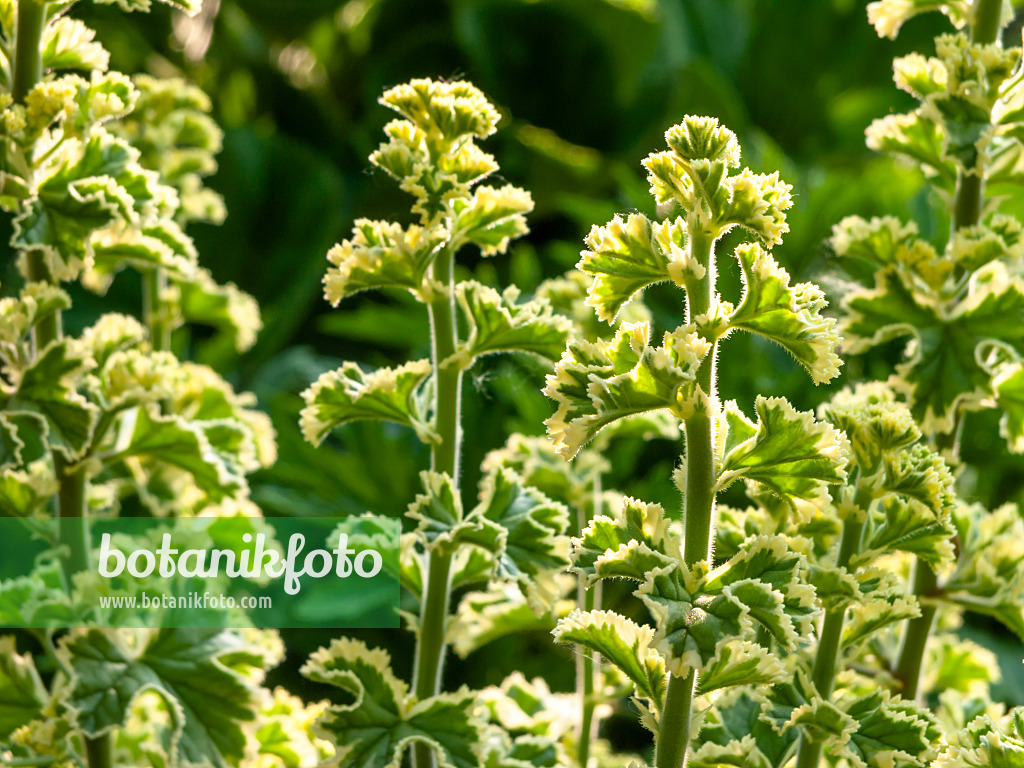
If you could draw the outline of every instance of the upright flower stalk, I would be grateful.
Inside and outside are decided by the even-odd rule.
[[[718,344],[737,328],[766,337],[789,350],[818,383],[838,374],[834,322],[821,317],[822,294],[811,284],[790,285],[789,277],[765,249],[781,242],[790,190],[777,177],[730,172],[740,164],[736,135],[710,118],[689,117],[666,133],[669,151],[653,154],[645,161],[656,202],[674,207],[673,216],[658,224],[637,213],[591,230],[579,269],[592,279],[587,301],[604,321],[615,324],[624,306],[648,285],[669,280],[686,293],[685,322],[654,345],[648,322],[623,323],[609,342],[571,342],[544,390],[559,406],[547,427],[558,452],[570,459],[604,427],[628,416],[664,409],[682,425],[686,455],[676,477],[683,496],[683,524],[671,523],[659,505],[627,499],[615,517],[597,515],[573,543],[574,569],[592,585],[605,578],[631,578],[656,623],[653,630],[607,610],[575,611],[554,630],[558,641],[581,644],[616,666],[633,682],[645,725],[656,735],[655,765],[664,768],[684,766],[696,723],[695,697],[728,686],[765,683],[781,679],[782,666],[770,649],[755,642],[760,627],[783,648],[789,648],[813,616],[813,591],[799,584],[805,560],[779,537],[753,537],[716,568],[712,560],[716,494],[740,478],[750,483],[751,492],[774,494],[795,513],[827,502],[826,486],[846,476],[838,432],[778,399],[758,398],[754,423],[733,402],[721,405],[716,388],[715,364]],[[737,226],[756,241],[736,248],[736,256],[745,278],[745,293],[735,305],[721,299],[716,289],[716,241]],[[766,613],[751,602],[756,592],[775,606]]]
[[[479,90],[468,83],[416,80],[386,91],[380,102],[401,116],[384,127],[388,138],[370,158],[413,196],[414,224],[358,220],[352,236],[329,252],[330,267],[325,280],[326,298],[336,304],[348,295],[366,289],[405,289],[426,307],[431,329],[431,358],[369,372],[352,362],[322,376],[306,393],[301,425],[308,440],[318,445],[331,430],[355,419],[379,419],[406,425],[431,449],[431,468],[421,473],[423,491],[410,504],[408,515],[416,530],[403,537],[402,585],[420,600],[415,619],[416,645],[411,695],[391,671],[388,655],[343,638],[315,654],[303,671],[311,678],[342,686],[356,695],[358,705],[331,707],[321,725],[336,744],[339,756],[353,765],[399,765],[408,750],[416,768],[467,763],[472,759],[508,760],[539,734],[519,734],[502,719],[507,708],[496,708],[484,719],[479,718],[476,692],[444,692],[443,675],[454,589],[483,581],[493,590],[514,589],[542,616],[560,595],[556,575],[567,566],[564,532],[569,520],[569,510],[530,485],[512,453],[486,461],[477,507],[465,512],[460,477],[462,375],[483,355],[521,351],[550,360],[563,348],[573,323],[554,313],[546,300],[521,301],[515,286],[500,292],[474,280],[456,280],[456,256],[467,245],[476,245],[485,256],[504,253],[511,240],[527,232],[525,217],[534,204],[526,192],[510,185],[498,188],[480,183],[499,168],[475,143],[494,132],[500,116]],[[509,692],[524,684],[511,678],[506,684]],[[379,732],[368,729],[364,717],[375,723]]]

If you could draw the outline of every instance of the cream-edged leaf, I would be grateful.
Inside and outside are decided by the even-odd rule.
[[[547,360],[558,360],[574,327],[569,319],[554,313],[549,303],[542,298],[518,303],[519,293],[518,287],[510,286],[500,293],[473,280],[457,284],[456,297],[469,331],[467,338],[453,358],[445,361],[445,365],[458,364],[468,368],[479,356],[507,352],[519,352],[531,354]]]
[[[421,408],[418,396],[420,388],[433,370],[429,360],[409,362],[396,368],[384,368],[366,374],[356,363],[347,362],[340,369],[324,374],[302,394],[306,404],[301,416],[301,427],[306,440],[318,446],[330,431],[348,422],[365,419],[387,420],[413,428],[422,439],[430,440],[431,432]]]
[[[547,381],[544,392],[559,405],[555,414],[546,421],[548,432],[560,454],[570,459],[605,426],[627,416],[665,408],[678,416],[685,416],[706,405],[694,382],[697,369],[710,348],[709,344],[688,328],[665,334],[661,347],[650,346],[651,324],[643,322],[621,326],[610,341],[587,342],[581,341],[571,342]]]
[[[809,282],[791,286],[789,274],[777,264],[772,256],[758,245],[749,244],[736,248],[736,255],[743,272],[745,285],[743,299],[728,319],[729,325],[761,335],[779,344],[792,354],[808,372],[816,384],[825,383],[836,377],[841,363],[836,352],[839,342],[834,319],[823,317],[820,312],[827,304],[822,291]]]
[[[574,643],[601,656],[603,660],[612,663],[633,682],[638,696],[647,699],[653,712],[660,712],[663,705],[667,682],[667,677],[664,657],[651,647],[655,631],[649,627],[636,624],[627,618],[610,611],[600,611],[582,612],[577,610],[559,621],[553,633],[557,642]]]

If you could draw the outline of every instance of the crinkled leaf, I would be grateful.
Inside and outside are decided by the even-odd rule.
[[[51,447],[71,458],[78,457],[90,442],[99,410],[76,391],[76,378],[91,365],[91,359],[82,356],[69,340],[50,343],[20,375],[10,395],[7,410],[30,410],[45,418],[47,426],[47,440]]]
[[[535,207],[529,193],[510,184],[499,188],[484,186],[477,188],[469,200],[455,200],[453,207],[456,218],[454,238],[456,242],[470,242],[479,246],[484,257],[504,253],[510,241],[529,232],[525,217]]]
[[[224,659],[247,649],[237,635],[227,631],[161,629],[144,636],[138,646],[129,648],[117,632],[92,629],[70,635],[62,642],[61,654],[75,676],[67,704],[77,712],[77,723],[85,734],[95,736],[121,726],[135,697],[145,690],[155,690],[166,699],[179,718],[177,748],[179,759],[185,763],[209,763],[224,768],[242,758],[248,741],[243,724],[255,718],[254,685],[244,675],[228,667]]]
[[[414,225],[404,227],[389,222],[361,219],[356,221],[352,237],[333,248],[327,255],[331,265],[324,278],[325,296],[335,306],[344,298],[363,290],[393,288],[402,288],[420,296],[427,273],[444,239],[444,231],[437,228],[425,228]]]
[[[478,356],[504,352],[525,352],[549,360],[557,360],[563,351],[573,326],[569,319],[554,313],[549,303],[540,298],[518,304],[519,289],[511,285],[502,293],[473,280],[457,284],[456,296],[469,330],[469,335],[456,354],[456,359],[467,368]],[[447,365],[456,361],[448,360]]]
[[[717,768],[714,756],[722,754],[733,755],[746,754],[748,762],[735,764],[747,768],[783,768],[796,746],[797,734],[792,729],[780,735],[761,716],[764,703],[750,694],[749,690],[737,689],[716,697],[698,737],[702,745],[693,755],[694,766],[700,765],[704,768]]]
[[[770,651],[757,643],[741,640],[737,640],[721,646],[718,654],[699,675],[698,690],[702,695],[726,687],[746,685],[762,685],[780,682],[788,677],[786,669]]]
[[[1024,453],[1024,365],[1012,364],[1005,367],[992,382],[992,388],[996,395],[998,405],[1003,414],[1000,424],[1000,432],[1011,450],[1016,453]]]
[[[831,425],[814,419],[811,413],[796,411],[785,399],[757,397],[755,410],[758,420],[754,434],[728,451],[722,458],[718,487],[722,489],[738,478],[745,478],[790,501],[801,500],[820,507],[827,499],[827,484],[842,481],[846,475],[846,458],[841,436]],[[734,403],[728,403],[725,410],[735,412],[734,419],[736,427],[746,422],[745,435],[753,425],[743,417]]]
[[[167,416],[151,413],[148,407],[140,407],[136,412],[135,425],[126,446],[111,458],[110,462],[131,457],[142,457],[183,470],[191,474],[197,485],[214,501],[230,496],[245,487],[245,480],[227,454],[230,450],[218,450],[218,437],[231,437],[215,430],[216,426],[231,425],[231,422],[191,422],[179,416]],[[214,427],[213,431],[205,428],[208,424]],[[235,427],[233,434],[239,432]]]
[[[682,281],[684,276],[690,274],[700,279],[706,272],[705,268],[694,263],[688,253],[686,229],[681,220],[654,224],[644,215],[635,213],[624,219],[618,215],[603,227],[594,226],[586,238],[586,244],[590,250],[584,250],[577,269],[594,278],[588,290],[587,304],[595,308],[599,317],[609,323],[617,319],[621,310],[639,292],[651,285],[668,280]]]
[[[609,555],[631,551],[633,558],[643,558],[630,577],[639,581],[645,580],[648,567],[667,567],[679,556],[679,542],[672,539],[669,533],[669,522],[662,507],[657,504],[648,504],[626,496],[614,518],[603,515],[596,515],[582,532],[580,537],[572,539],[572,556],[573,570],[588,579],[588,585],[602,576],[598,571],[599,564],[605,561]],[[625,576],[625,572],[617,571],[618,575]]]
[[[572,341],[548,380],[544,392],[558,404],[558,410],[546,423],[557,450],[564,457],[571,458],[607,424],[627,416],[659,409],[668,409],[678,416],[685,416],[703,403],[696,392],[694,375],[711,346],[688,328],[665,334],[662,347],[651,347],[649,341],[651,330],[649,323],[623,324],[611,341]]]
[[[934,764],[935,768],[1024,768],[1024,708],[1017,707],[1004,717],[995,720],[987,714],[974,718],[967,727],[955,733],[955,740],[939,757]]]
[[[0,742],[6,740],[13,731],[34,719],[41,716],[48,697],[30,654],[17,654],[14,636],[2,636],[0,640]]]
[[[742,301],[729,318],[729,325],[765,336],[783,346],[803,365],[816,383],[824,383],[836,377],[841,363],[835,351],[839,343],[834,319],[823,317],[820,312],[827,304],[821,290],[811,283],[801,283],[791,287],[789,274],[777,264],[770,254],[757,245],[744,245],[735,250],[743,272],[745,289]]]
[[[446,768],[477,768],[476,747],[480,739],[480,724],[469,714],[476,696],[464,689],[456,693],[440,695],[418,703],[408,692],[408,687],[391,672],[389,654],[379,649],[370,649],[360,641],[342,638],[314,653],[302,669],[302,674],[313,681],[338,686],[355,698],[351,704],[334,704],[329,707],[319,725],[319,732],[333,741],[337,749],[335,760],[353,768],[399,768],[406,751],[415,743],[425,744],[435,753],[439,766]]]
[[[425,493],[417,494],[406,515],[417,522],[417,533],[427,548],[446,554],[452,554],[462,544],[473,543],[493,553],[501,552],[508,534],[501,527],[486,519],[478,516],[465,519],[461,500],[449,475],[427,471],[420,473]]]
[[[928,766],[936,755],[934,747],[940,736],[938,725],[931,712],[914,702],[893,697],[883,691],[875,691],[843,705],[844,712],[856,725],[847,742],[837,745],[830,750],[834,756],[847,758],[855,768],[914,768]]]
[[[348,422],[364,419],[386,420],[412,427],[422,439],[429,440],[431,435],[417,398],[419,388],[432,372],[430,361],[422,360],[404,364],[396,368],[385,368],[366,374],[357,364],[349,362],[336,371],[325,373],[303,394],[306,404],[301,416],[301,426],[306,440],[318,446],[330,431]]]
[[[138,152],[125,143],[98,129],[88,138],[78,154],[71,153],[52,174],[39,185],[37,196],[30,200],[16,220],[11,245],[18,250],[41,252],[52,277],[56,280],[73,280],[92,260],[91,240],[93,233],[116,221],[137,222],[137,209],[164,198],[167,193],[156,185],[155,176],[144,171],[137,163]]]
[[[649,700],[654,711],[659,713],[663,705],[667,680],[664,658],[651,647],[655,632],[649,627],[638,625],[625,617],[610,611],[581,612],[577,610],[559,622],[553,633],[557,642],[572,642],[598,654],[605,660],[615,665],[633,682],[638,695]]]
[[[28,465],[25,469],[0,469],[0,509],[6,516],[23,517],[31,516],[46,504],[58,491],[60,487],[54,476],[52,466],[48,460],[42,459]]]
[[[234,283],[217,284],[206,269],[198,269],[188,278],[174,280],[180,294],[180,311],[185,321],[215,328],[227,334],[232,340],[235,350],[241,354],[252,347],[262,326],[258,303],[253,297],[239,289]]]
[[[90,72],[94,70],[106,71],[109,61],[109,54],[100,43],[95,41],[96,32],[85,25],[82,21],[65,17],[60,17],[50,22],[44,32],[42,57],[44,67],[49,70],[69,69]]]
[[[1024,315],[1024,293],[1016,283],[1008,281],[1004,272],[994,264],[986,282],[980,282],[973,293],[948,312],[940,312],[929,299],[912,291],[893,269],[880,271],[875,289],[857,292],[845,301],[849,313],[841,332],[850,340],[850,352],[861,352],[896,337],[910,335],[914,338],[909,359],[898,367],[902,388],[906,390],[915,417],[925,431],[952,429],[954,412],[962,406],[975,407],[990,390],[991,374],[979,361],[979,345],[1001,344],[1024,354],[1024,326],[1014,320]]]

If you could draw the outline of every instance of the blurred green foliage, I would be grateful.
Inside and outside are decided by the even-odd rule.
[[[935,14],[913,20],[896,43],[876,37],[858,0],[208,0],[202,14],[191,20],[162,7],[149,16],[126,17],[107,6],[84,5],[77,10],[108,44],[116,69],[188,76],[208,92],[226,136],[219,171],[209,184],[224,195],[229,216],[223,225],[192,228],[203,259],[219,282],[232,281],[259,300],[266,323],[256,347],[240,358],[229,343],[194,336],[189,353],[221,370],[240,389],[255,391],[279,432],[280,462],[253,479],[253,499],[273,515],[403,514],[428,457],[412,435],[380,423],[353,424],[317,451],[298,433],[299,392],[320,374],[348,359],[383,366],[428,353],[428,328],[419,307],[402,298],[357,297],[335,312],[321,299],[326,250],[347,234],[355,217],[391,218],[408,204],[366,161],[391,113],[375,103],[383,88],[417,77],[466,77],[503,110],[503,127],[485,148],[499,159],[506,179],[531,191],[536,203],[531,235],[514,244],[510,258],[472,262],[476,279],[492,284],[514,281],[526,291],[574,266],[588,228],[628,209],[654,214],[639,160],[662,143],[661,132],[687,114],[712,114],[737,132],[753,171],[776,171],[795,188],[789,234],[774,255],[796,280],[814,279],[836,304],[846,281],[823,243],[842,216],[891,214],[920,221],[925,238],[947,231],[948,222],[932,220],[919,173],[866,150],[863,131],[872,119],[912,103],[891,84],[891,60],[912,50],[927,50],[945,22]],[[537,434],[553,406],[539,393],[545,371],[534,361],[499,359],[472,369],[466,401],[465,487],[475,487],[480,459],[514,430]],[[813,406],[851,380],[886,377],[898,355],[847,360],[837,384],[817,390],[782,350],[744,338],[729,344],[721,370],[738,378],[721,386],[742,401],[784,392],[799,409]],[[570,689],[573,670],[568,654],[539,633],[517,637],[449,666],[451,683],[495,684],[516,666],[528,677],[543,672],[555,689]],[[966,425],[964,460],[985,460],[964,478],[968,493],[989,504],[1024,500],[1021,460],[1009,458],[993,424],[981,415]],[[645,498],[675,499],[669,476],[679,453],[673,443],[632,438],[615,443],[607,486]],[[103,300],[78,292],[70,328],[86,326],[100,311],[137,310],[139,288],[125,275]],[[995,646],[1003,642],[1004,695],[1024,704],[1024,687],[1017,650],[979,622],[969,632]],[[286,634],[290,659],[274,676],[298,691],[297,667],[329,634]],[[365,640],[391,648],[398,673],[408,675],[412,652],[404,633],[363,633]],[[647,297],[657,325],[679,316],[678,292],[654,290]],[[730,263],[725,272],[738,294],[739,269]],[[14,281],[7,261],[0,278]]]

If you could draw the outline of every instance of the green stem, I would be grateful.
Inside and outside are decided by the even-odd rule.
[[[812,671],[812,680],[819,695],[826,700],[830,698],[834,688],[836,669],[842,645],[842,634],[845,618],[845,606],[826,611],[816,653],[815,661]],[[852,514],[844,521],[836,567],[846,568],[854,554],[858,551],[864,523],[856,519],[856,514]],[[822,743],[802,736],[799,747],[796,768],[818,768],[821,759]]]
[[[713,445],[713,411],[716,407],[715,374],[716,343],[697,372],[696,382],[707,398],[706,404],[684,421],[686,452],[686,466],[684,504],[684,564],[689,567],[711,558],[713,537],[715,471]],[[679,768],[685,764],[691,733],[693,700],[697,674],[692,671],[684,677],[670,675],[659,731],[655,759],[655,768]],[[687,286],[687,321],[691,322],[711,309],[715,288],[714,236],[698,232],[691,235],[691,256],[705,268],[704,278]]]
[[[443,362],[456,353],[458,341],[454,291],[454,251],[447,247],[438,256],[433,267],[433,278],[437,284],[444,287],[429,305],[433,345],[433,361],[435,376],[435,408],[438,440],[432,448],[432,471],[449,474],[458,495],[461,434],[461,404],[462,368],[457,365],[442,366]],[[440,691],[446,645],[445,638],[451,591],[451,555],[432,552],[424,585],[414,664],[413,687],[415,695],[421,700],[437,695]],[[431,768],[434,763],[433,751],[418,742],[413,751],[414,768]]]
[[[1001,20],[1003,0],[975,0],[973,11],[973,21],[971,29],[971,41],[979,44],[991,44],[998,40],[1001,29]]]
[[[113,753],[113,733],[106,733],[93,738],[87,738],[85,742],[87,762],[89,768],[111,768],[114,766]]]
[[[44,4],[33,0],[23,0],[17,4],[17,24],[14,69],[12,76],[12,97],[16,103],[24,103],[25,98],[42,78],[42,38],[45,25],[46,10]]]
[[[906,629],[902,639],[899,657],[893,674],[902,684],[902,696],[914,700],[918,695],[925,650],[936,612],[935,606],[930,604],[921,604],[921,616],[907,622]],[[913,593],[919,597],[934,593],[938,587],[937,578],[933,570],[925,562],[918,560],[915,565],[913,580]]]
[[[577,658],[577,693],[581,706],[581,720],[577,745],[577,761],[581,768],[586,768],[589,760],[591,742],[597,735],[596,702],[594,696],[599,657],[592,656],[582,648],[579,648]],[[588,590],[585,577],[579,576],[577,588],[577,600],[583,610],[589,612],[600,606],[600,581]],[[600,473],[595,471],[593,481],[593,515],[601,514],[602,506],[602,483]],[[589,523],[585,505],[580,504],[577,509],[578,529],[582,531]]]
[[[163,297],[168,285],[168,279],[165,269],[157,268],[144,272],[143,277],[143,315],[150,334],[150,341],[154,351],[165,351],[171,348],[171,333],[172,329],[167,317],[167,309],[163,301]]]

